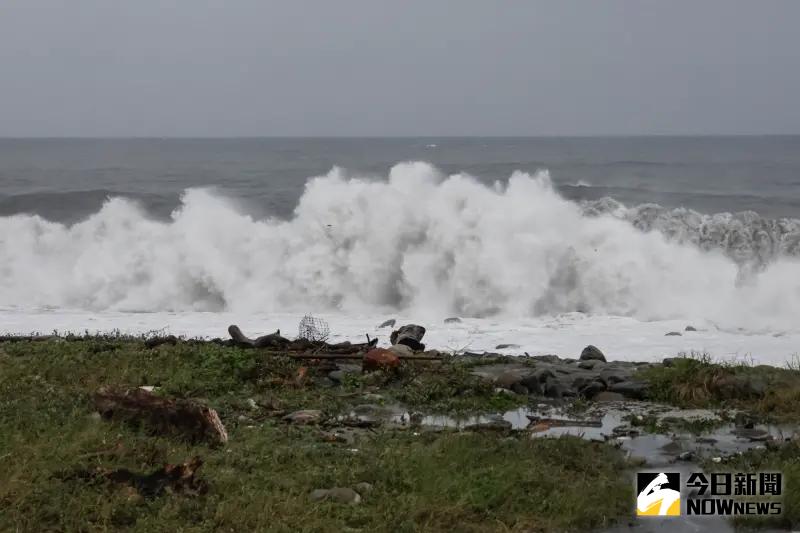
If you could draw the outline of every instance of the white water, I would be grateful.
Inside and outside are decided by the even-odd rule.
[[[188,190],[170,222],[150,221],[134,203],[120,198],[110,199],[98,213],[71,227],[26,215],[0,218],[0,303],[6,311],[0,314],[0,330],[21,332],[57,328],[62,316],[106,317],[102,327],[114,327],[116,316],[132,317],[128,312],[150,312],[146,328],[171,326],[179,333],[220,335],[234,316],[244,325],[248,317],[262,317],[253,328],[260,331],[274,327],[261,319],[286,313],[326,313],[335,317],[369,317],[369,324],[395,312],[410,317],[481,317],[504,324],[543,323],[564,313],[582,312],[605,328],[617,323],[609,317],[626,317],[630,324],[656,324],[660,338],[643,340],[662,348],[664,327],[653,321],[708,324],[723,331],[742,330],[767,339],[787,339],[800,329],[800,264],[794,257],[778,255],[759,272],[745,276],[723,248],[670,241],[659,231],[642,232],[617,212],[586,217],[581,206],[557,196],[547,174],[514,174],[506,184],[487,187],[464,175],[444,176],[424,162],[395,165],[386,180],[353,177],[338,169],[309,181],[291,220],[255,220],[213,190]],[[572,354],[583,339],[579,342],[545,345],[534,351],[564,350]],[[69,329],[94,328],[77,320]],[[741,348],[759,358],[759,346]],[[717,346],[727,354],[739,348]],[[226,312],[206,316],[195,311]],[[42,314],[42,307],[58,311]],[[504,337],[501,342],[520,342]]]

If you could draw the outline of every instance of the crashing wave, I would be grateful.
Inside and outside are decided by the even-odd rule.
[[[394,166],[385,180],[365,179],[338,169],[309,181],[290,220],[258,220],[241,212],[233,203],[209,189],[188,189],[168,221],[150,220],[134,202],[115,197],[89,218],[72,225],[49,222],[37,216],[21,215],[0,218],[0,304],[8,306],[42,306],[143,311],[226,310],[235,312],[314,311],[376,312],[389,308],[474,316],[502,315],[519,317],[576,311],[650,319],[698,316],[724,324],[792,322],[800,310],[800,262],[773,252],[773,261],[747,284],[738,283],[741,273],[729,250],[744,250],[731,229],[723,231],[699,215],[672,216],[651,207],[628,208],[606,201],[606,207],[576,204],[558,195],[545,171],[534,175],[515,172],[507,182],[487,186],[464,174],[445,176],[426,163],[408,163]],[[797,242],[788,237],[769,239],[767,250],[796,255]],[[756,220],[755,227],[773,228]]]
[[[629,208],[612,198],[604,198],[599,200],[582,202],[581,206],[584,214],[590,216],[608,214],[628,222],[643,232],[657,231],[672,241],[692,244],[705,251],[720,250],[738,264],[762,268],[782,256],[795,257],[800,256],[800,220],[792,218],[771,219],[762,217],[753,211],[731,213],[703,214],[687,208],[668,208],[655,204],[644,204]]]

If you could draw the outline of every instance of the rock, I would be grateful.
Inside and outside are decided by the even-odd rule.
[[[685,327],[685,331],[688,332],[696,332],[697,330],[696,328],[690,325],[688,325]]]
[[[691,451],[687,451],[678,455],[678,460],[685,461],[690,461],[694,459],[694,453]]]
[[[405,344],[415,351],[424,351],[425,345],[421,343],[421,341],[426,331],[425,327],[413,324],[401,326],[398,330],[392,332],[390,336],[390,341],[392,345],[399,344]]]
[[[588,370],[592,370],[598,363],[602,363],[601,361],[597,360],[584,360],[579,362],[577,366],[582,369]]]
[[[566,390],[564,386],[557,382],[551,381],[544,385],[544,395],[551,398],[559,399],[566,395]]]
[[[626,397],[641,400],[646,398],[649,388],[649,384],[642,381],[632,381],[624,381],[612,384],[608,387],[610,391],[620,393]]]
[[[508,372],[504,372],[498,375],[495,380],[495,385],[502,388],[511,390],[513,386],[521,382],[521,376],[515,372],[510,371]]]
[[[665,336],[681,336],[683,335],[679,332],[673,331],[665,334]]]
[[[413,350],[408,346],[404,344],[396,344],[387,349],[395,354],[399,357],[413,356],[414,354]]]
[[[354,505],[361,502],[361,497],[354,489],[343,487],[337,487],[330,489],[318,489],[311,492],[309,497],[312,502],[330,501],[337,503]]]
[[[667,357],[669,358],[664,358],[662,361],[662,365],[665,367],[673,367],[675,364],[680,358],[674,357]]]
[[[581,361],[592,360],[598,360],[604,362],[607,360],[601,350],[596,347],[592,345],[587,345],[582,351],[579,358]]]
[[[521,395],[528,395],[529,393],[529,389],[525,386],[520,383],[515,383],[511,386],[511,390],[515,393]]]
[[[319,423],[322,417],[322,412],[319,410],[299,410],[283,416],[283,420],[291,423],[307,425],[315,424]]]
[[[518,385],[523,387],[529,392],[526,394],[539,395],[543,395],[543,390],[542,385],[539,380],[537,376],[529,376],[524,378],[519,381]]]
[[[597,380],[594,380],[579,390],[580,395],[584,397],[589,399],[594,398],[598,394],[606,390],[605,384]]]
[[[537,356],[533,356],[529,358],[540,362],[554,364],[559,364],[561,361],[559,357],[555,355],[541,355]]]
[[[555,378],[554,372],[549,369],[543,368],[545,369],[539,369],[534,372],[533,375],[539,383],[545,383],[549,380]]]
[[[246,401],[247,406],[252,410],[257,410],[259,407],[255,400],[252,398],[248,398]]]
[[[336,365],[339,368],[328,373],[327,377],[336,383],[342,383],[347,375],[360,375],[362,372],[361,365],[353,364],[340,363]]]
[[[625,397],[620,393],[607,391],[602,391],[604,392],[600,392],[591,399],[596,402],[609,402],[624,401]]]
[[[521,346],[516,344],[500,344],[495,347],[495,349],[517,349],[521,348]]]
[[[353,486],[353,489],[357,491],[359,494],[364,495],[373,491],[374,488],[373,485],[367,482],[360,482]]]
[[[598,378],[604,381],[609,385],[626,381],[626,377],[620,376],[619,374],[613,373],[613,370],[608,372],[601,372]]]
[[[460,323],[462,322],[460,318],[456,317],[449,317],[444,320],[444,323],[447,324]]]
[[[381,323],[378,327],[378,329],[386,327],[392,327],[396,324],[396,320],[394,319],[389,319]]]
[[[369,351],[364,357],[362,364],[363,371],[388,370],[399,367],[401,362],[397,354],[389,350],[380,348],[376,348]]]

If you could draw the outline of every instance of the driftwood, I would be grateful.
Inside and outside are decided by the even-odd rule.
[[[159,346],[164,344],[175,345],[177,344],[179,340],[176,336],[172,335],[163,336],[152,337],[148,339],[144,342],[146,348],[152,349]]]
[[[158,396],[143,389],[131,389],[121,390],[109,388],[102,388],[94,395],[94,403],[96,408],[105,419],[113,418],[136,424],[143,424],[156,433],[178,433],[192,441],[208,440],[217,443],[225,443],[228,439],[227,433],[216,411],[209,407],[188,399],[172,399]]]
[[[286,352],[301,352],[305,353],[314,352],[329,354],[354,354],[366,351],[377,344],[378,338],[370,339],[367,335],[367,342],[354,344],[349,342],[330,344],[323,341],[316,341],[300,338],[293,341],[281,336],[279,329],[274,333],[252,339],[244,335],[238,326],[232,325],[227,329],[235,346],[246,348],[259,348],[279,350]]]
[[[206,482],[196,477],[196,473],[203,463],[201,457],[195,457],[181,464],[173,465],[169,463],[149,474],[138,474],[127,469],[109,470],[102,468],[79,472],[69,477],[91,480],[106,480],[116,484],[126,485],[132,489],[139,495],[146,498],[150,498],[159,496],[166,492],[189,494],[202,494],[207,492],[208,487]]]

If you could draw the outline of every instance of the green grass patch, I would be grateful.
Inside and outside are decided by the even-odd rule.
[[[622,454],[608,446],[575,438],[539,439],[490,433],[424,432],[382,429],[358,431],[352,443],[328,442],[320,428],[289,425],[265,412],[316,407],[333,416],[362,401],[363,393],[372,392],[426,411],[501,410],[520,402],[516,397],[498,394],[469,374],[467,367],[449,363],[409,366],[396,375],[377,374],[356,378],[338,387],[323,386],[325,372],[305,361],[212,344],[181,343],[148,350],[140,339],[92,338],[67,341],[5,343],[0,350],[0,531],[499,531],[583,530],[605,526],[630,512],[634,496]],[[226,446],[194,444],[92,416],[91,394],[105,385],[159,387],[160,394],[203,399],[218,411],[231,436]],[[206,462],[199,472],[211,489],[201,497],[170,494],[146,500],[107,482],[86,482],[74,473],[100,467],[145,472],[198,455]],[[363,481],[375,486],[359,506],[309,502],[312,489],[352,486]],[[250,398],[266,408],[252,409]]]
[[[780,368],[763,365],[738,364],[714,361],[706,354],[693,353],[674,358],[670,365],[659,365],[641,370],[638,377],[650,383],[650,399],[683,407],[724,407],[748,411],[760,417],[774,421],[800,421],[800,371],[788,368]]]

